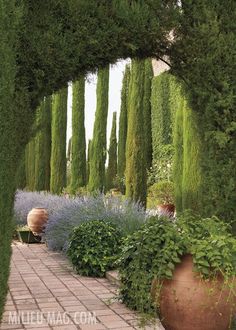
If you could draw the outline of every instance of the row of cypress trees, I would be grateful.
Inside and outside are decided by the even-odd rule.
[[[73,90],[72,113],[72,136],[69,146],[69,158],[71,162],[70,171],[70,182],[67,182],[66,134],[67,120],[67,88],[62,89],[51,97],[46,98],[37,111],[36,129],[37,133],[27,146],[24,160],[26,168],[26,185],[29,190],[49,190],[53,193],[57,194],[61,193],[64,187],[69,186],[70,192],[75,194],[79,187],[87,187],[90,192],[109,190],[117,184],[117,177],[125,179],[126,191],[126,196],[145,205],[146,199],[146,173],[152,162],[151,110],[151,84],[153,76],[151,59],[141,60],[133,59],[131,66],[127,65],[124,73],[121,96],[121,107],[119,123],[119,138],[117,142],[117,116],[114,112],[108,153],[109,157],[107,171],[105,166],[107,151],[106,138],[108,107],[109,85],[109,66],[98,70],[97,93],[97,103],[93,135],[93,139],[89,141],[86,161],[86,145],[84,119],[85,97],[85,77],[81,76],[72,86]],[[24,185],[19,183],[20,188]]]
[[[193,112],[189,105],[183,89],[180,82],[168,72],[164,72],[153,79],[152,90],[152,127],[153,149],[153,163],[162,157],[166,157],[162,150],[168,150],[168,146],[173,146],[173,155],[173,178],[175,190],[175,203],[177,212],[181,212],[186,209],[190,209],[198,211],[201,203],[201,185],[202,185],[200,161],[201,146],[198,126],[197,123],[197,114]]]

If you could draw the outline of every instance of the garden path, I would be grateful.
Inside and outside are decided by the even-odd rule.
[[[72,330],[79,329],[83,330],[124,329],[144,329],[140,323],[142,320],[138,315],[119,302],[117,298],[117,287],[112,284],[106,279],[83,277],[74,273],[67,259],[61,254],[49,251],[44,244],[33,244],[29,245],[16,242],[13,245],[13,251],[11,267],[11,272],[9,280],[9,291],[3,319],[0,328],[2,330],[12,329],[17,330],[27,329],[30,330]],[[164,330],[159,322],[145,327],[145,329],[155,330]]]

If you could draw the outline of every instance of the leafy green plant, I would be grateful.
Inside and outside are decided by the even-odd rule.
[[[186,212],[176,222],[164,217],[155,217],[151,218],[143,225],[141,229],[126,239],[119,261],[119,268],[121,276],[121,296],[123,300],[128,306],[141,312],[153,313],[155,309],[153,303],[151,295],[151,285],[154,278],[158,279],[159,283],[164,279],[171,279],[176,264],[180,262],[182,256],[188,253],[192,254],[195,270],[205,279],[214,278],[217,274],[221,273],[225,279],[226,284],[228,279],[236,274],[236,240],[230,233],[230,226],[224,222],[215,217],[203,219],[199,216]]]
[[[181,262],[179,257],[185,253],[185,248],[183,238],[179,235],[175,225],[167,218],[163,217],[158,218],[152,217],[145,223],[141,229],[125,240],[124,247],[119,262],[119,267],[121,279],[121,295],[124,302],[130,307],[144,313],[154,311],[151,295],[151,282],[156,276],[160,278],[171,278],[176,263]]]
[[[93,220],[82,224],[78,227],[74,228],[69,245],[68,251],[68,255],[77,272],[81,275],[102,277],[107,270],[112,269],[115,261],[120,251],[121,237],[120,231],[112,224],[107,222],[97,220]]]
[[[174,200],[174,186],[172,182],[166,181],[160,181],[160,182],[153,184],[149,189],[149,197],[156,200],[158,204],[173,204]]]

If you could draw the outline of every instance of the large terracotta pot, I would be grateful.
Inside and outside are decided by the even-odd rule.
[[[170,217],[173,217],[175,212],[175,205],[173,204],[159,204],[157,207],[157,208],[159,212],[160,213],[164,215],[166,215]]]
[[[29,213],[27,218],[27,222],[28,226],[34,234],[38,235],[42,234],[43,231],[48,219],[48,215],[47,211],[43,208],[33,208]]]
[[[193,262],[191,254],[183,257],[183,258],[181,263],[176,266],[172,280],[165,280],[159,292],[160,304],[161,321],[166,330],[228,330],[232,316],[235,311],[235,306],[236,300],[235,296],[236,282],[234,277],[228,284],[224,283],[223,277],[221,276],[213,280],[206,281],[200,278],[200,277],[197,273],[193,271]],[[233,290],[229,291],[232,284]]]

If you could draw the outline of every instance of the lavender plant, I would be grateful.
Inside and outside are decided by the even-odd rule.
[[[68,242],[69,237],[74,228],[81,224],[82,222],[94,220],[94,219],[108,221],[116,224],[123,234],[125,236],[134,232],[144,223],[147,216],[145,211],[139,205],[127,200],[123,200],[119,197],[108,197],[102,194],[94,196],[75,197],[77,198],[53,195],[48,193],[29,192],[19,191],[16,194],[14,211],[17,224],[26,224],[27,220],[27,215],[30,210],[35,207],[42,207],[46,208],[49,214],[49,219],[45,231],[44,239],[47,243],[49,248],[55,250],[67,250]]]
[[[146,218],[146,213],[139,205],[126,201],[121,201],[121,199],[112,197],[106,197],[103,195],[99,195],[95,197],[90,196],[82,198],[75,198],[71,204],[67,205],[55,212],[50,216],[45,232],[45,239],[50,249],[67,251],[69,237],[74,227],[76,227],[85,221],[98,220],[108,221],[116,224],[123,234],[125,236],[134,232],[143,224]]]
[[[29,212],[32,208],[38,207],[42,207],[48,210],[49,216],[54,212],[59,209],[68,204],[70,204],[71,200],[66,198],[62,196],[53,195],[45,192],[29,192],[18,190],[15,195],[14,212],[14,216],[16,225],[25,225],[27,222],[27,216]]]

